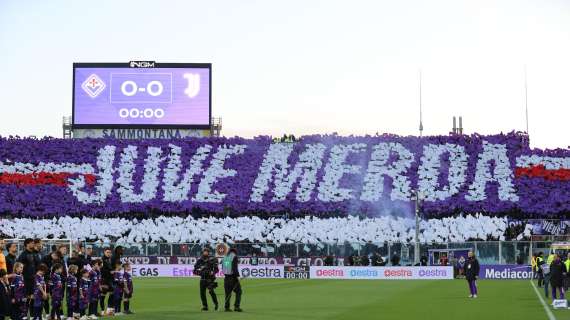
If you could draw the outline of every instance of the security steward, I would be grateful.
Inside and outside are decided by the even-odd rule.
[[[208,306],[206,294],[206,289],[207,289],[211,297],[215,307],[216,312],[219,306],[216,294],[214,290],[217,286],[216,279],[216,275],[219,270],[218,266],[218,262],[216,258],[210,256],[210,250],[206,247],[202,252],[202,256],[199,258],[194,266],[194,273],[200,277],[200,296],[202,304],[202,311],[208,311]]]
[[[238,260],[237,251],[235,248],[231,248],[228,253],[224,258],[222,262],[222,269],[225,277],[224,280],[225,302],[225,311],[228,312],[232,311],[230,308],[230,303],[232,292],[235,292],[236,296],[234,306],[234,311],[239,312],[243,311],[240,307],[242,291],[241,285],[239,279]]]
[[[537,279],[538,279],[537,283],[538,287],[542,287],[543,281],[544,283],[544,276],[543,269],[542,265],[546,263],[544,260],[542,252],[539,252],[536,259],[537,263]],[[547,290],[546,288],[546,290],[545,293]]]

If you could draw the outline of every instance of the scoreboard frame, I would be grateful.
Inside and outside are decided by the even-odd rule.
[[[132,61],[127,63],[73,63],[72,92],[72,107],[71,128],[74,129],[206,129],[210,130],[212,126],[212,63],[159,63],[152,61]],[[143,68],[147,69],[162,68],[195,68],[208,69],[209,77],[209,110],[208,108],[209,117],[207,125],[197,124],[180,125],[178,124],[75,124],[75,77],[77,68],[129,68],[138,69]]]

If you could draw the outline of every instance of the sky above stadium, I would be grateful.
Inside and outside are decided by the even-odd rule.
[[[3,64],[0,75],[0,135],[48,135],[61,137],[61,116],[71,115],[73,62],[127,62],[133,60],[151,60],[161,62],[209,62],[213,64],[213,115],[223,117],[223,134],[243,136],[322,133],[357,134],[394,133],[404,135],[418,135],[419,102],[418,77],[421,68],[425,135],[446,134],[451,130],[453,115],[463,116],[466,133],[493,133],[525,130],[524,70],[526,65],[528,77],[529,130],[532,147],[568,147],[570,141],[570,0],[525,1],[296,1],[150,1],[138,0],[85,2],[81,1],[34,1],[0,0],[0,54]]]

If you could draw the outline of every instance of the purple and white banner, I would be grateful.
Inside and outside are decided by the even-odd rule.
[[[570,233],[570,220],[559,220],[537,219],[531,219],[527,221],[527,223],[533,225],[532,232],[533,235],[564,235]]]
[[[529,149],[526,135],[511,133],[491,136],[461,136],[403,137],[389,135],[360,137],[308,136],[296,143],[271,143],[271,137],[260,137],[253,139],[231,138],[190,138],[179,140],[135,140],[91,139],[79,140],[0,138],[0,212],[17,216],[44,217],[58,215],[80,215],[99,216],[157,212],[163,214],[187,213],[195,209],[211,212],[265,212],[365,214],[371,216],[386,214],[413,215],[413,190],[419,189],[422,199],[422,212],[426,218],[435,218],[456,212],[473,213],[507,213],[513,210],[543,215],[550,215],[570,211],[570,149],[546,150]]]
[[[130,68],[127,64],[123,67],[96,66],[98,64],[74,64],[74,97],[73,122],[74,126],[114,125],[129,126],[151,125],[210,126],[210,68],[208,64],[201,67],[187,67],[183,64],[174,67]]]
[[[524,265],[481,265],[480,268],[479,278],[482,279],[509,280],[523,280],[532,278],[532,271],[530,266]]]

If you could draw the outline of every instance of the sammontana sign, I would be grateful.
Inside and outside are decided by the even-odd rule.
[[[166,128],[156,129],[146,129],[74,129],[73,134],[74,138],[94,138],[117,139],[181,139],[191,137],[206,137],[210,135],[210,130],[188,129],[170,129]]]
[[[252,139],[232,138],[189,138],[178,140],[116,140],[112,139],[62,140],[0,139],[0,212],[36,216],[52,215],[64,212],[68,214],[97,214],[158,211],[165,212],[186,212],[194,208],[220,212],[229,209],[241,212],[354,212],[370,214],[410,210],[413,190],[419,189],[423,199],[422,208],[427,216],[451,212],[502,212],[513,210],[545,214],[570,211],[570,154],[569,150],[544,151],[528,148],[526,136],[514,134],[487,136],[400,137],[396,136],[359,137],[315,136],[305,137],[298,143],[272,144],[269,136]]]

